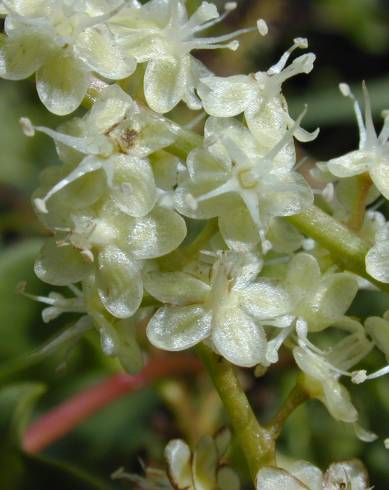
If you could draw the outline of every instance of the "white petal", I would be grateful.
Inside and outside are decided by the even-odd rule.
[[[189,56],[182,58],[168,58],[156,59],[149,62],[145,71],[144,84],[144,91],[146,100],[150,108],[159,113],[166,113],[172,110],[179,102],[182,98],[184,93],[187,81],[187,74],[190,62]]]
[[[354,176],[362,173],[368,170],[369,164],[373,162],[374,155],[360,150],[356,150],[345,155],[337,158],[332,159],[328,161],[328,168],[331,173],[336,176],[341,178]]]
[[[386,283],[389,283],[389,242],[385,241],[385,242],[378,241],[367,253],[365,260],[367,272],[373,277],[379,281]]]
[[[243,112],[251,105],[260,103],[258,90],[256,90],[254,79],[250,84],[249,76],[241,75],[224,78],[212,76],[213,77],[202,78],[198,90],[199,95],[202,100],[205,111],[210,115],[218,117],[229,117],[237,115]]]
[[[67,285],[78,282],[86,276],[91,269],[91,265],[85,261],[80,252],[70,245],[64,246],[58,246],[56,238],[49,238],[42,247],[40,254],[35,263],[34,270],[36,275],[43,281],[52,285],[61,286]]]
[[[237,306],[225,307],[221,306],[214,318],[213,323],[212,340],[217,350],[221,355],[234,364],[244,367],[251,367],[262,362],[266,353],[266,336],[263,328],[259,326],[252,320],[241,310]]]
[[[358,460],[354,459],[349,461],[343,461],[331,464],[324,475],[324,486],[330,490],[334,490],[342,486],[345,488],[350,488],[353,490],[367,490],[371,488],[369,484],[367,472],[363,464]]]
[[[147,336],[150,342],[155,346],[161,349],[172,351],[180,351],[192,347],[209,336],[211,329],[211,315],[203,308],[199,306],[166,306],[159,309],[152,318],[147,327]]]
[[[79,107],[87,91],[89,83],[89,74],[85,69],[84,65],[70,56],[61,56],[59,55],[51,58],[36,73],[38,94],[43,104],[53,113],[59,115],[65,115],[70,113]]]
[[[151,271],[143,273],[144,285],[145,289],[155,298],[162,302],[177,305],[185,305],[203,303],[210,289],[207,284],[184,272],[168,272]]]
[[[304,239],[303,235],[300,234],[295,227],[290,224],[282,219],[274,218],[271,222],[268,230],[266,234],[267,239],[271,242],[273,250],[279,253],[291,253],[297,250],[302,246]]]
[[[290,298],[285,288],[274,280],[265,278],[261,278],[259,281],[243,289],[239,294],[240,304],[247,313],[259,320],[271,319],[291,312]]]
[[[296,461],[291,464],[286,466],[286,469],[296,478],[307,486],[311,490],[323,490],[322,483],[323,485],[323,476],[322,472],[319,468],[308,462],[304,461]]]
[[[389,164],[388,159],[381,158],[377,156],[370,168],[370,175],[374,183],[377,188],[386,199],[389,199],[389,171],[388,166]]]
[[[108,246],[101,251],[98,256],[98,268],[96,272],[96,285],[100,299],[107,310],[114,316],[118,318],[127,318],[133,315],[141,304],[143,292],[142,283],[137,264],[120,249],[114,246]]]
[[[368,333],[372,338],[379,349],[384,353],[387,360],[389,363],[389,322],[383,318],[377,317],[368,317],[365,322],[365,326]]]
[[[354,277],[347,273],[338,273],[329,275],[322,280],[320,286],[310,298],[304,309],[307,308],[306,312],[300,312],[304,318],[308,323],[310,331],[319,331],[333,323],[344,315],[348,310],[358,291],[358,285]]]
[[[112,167],[113,172],[111,185],[112,187],[112,199],[121,211],[135,217],[143,217],[151,211],[156,201],[156,190],[153,172],[151,166],[147,160],[135,158],[125,155],[115,155],[106,162]]]
[[[304,253],[300,253],[295,255],[288,265],[286,280],[286,284],[293,301],[297,303],[304,299],[310,292],[316,288],[320,280],[321,274],[319,265],[316,259],[311,255]]]
[[[258,473],[256,479],[256,490],[310,490],[310,488],[306,486],[301,482],[295,478],[289,473],[283,469],[270,467],[263,467]]]
[[[0,37],[0,77],[12,80],[18,80],[27,78],[33,74],[42,64],[50,52],[48,46],[49,41],[47,37],[34,30],[24,28],[23,32],[20,32],[11,37]]]
[[[225,212],[219,218],[219,230],[229,248],[238,251],[251,251],[258,243],[260,238],[257,227],[252,220],[246,208],[242,203],[238,203],[238,205],[228,207]]]
[[[128,236],[128,243],[137,258],[155,258],[165,255],[174,250],[179,246],[186,236],[186,225],[184,219],[175,212],[171,210],[157,207],[148,215],[142,218],[136,219],[133,227]]]
[[[337,420],[349,423],[355,423],[358,419],[358,414],[351,401],[350,394],[344,386],[335,380],[327,379],[323,384],[324,395],[321,399],[332,416]]]
[[[185,488],[192,489],[193,487],[192,474],[190,461],[191,459],[191,452],[187,444],[181,440],[177,439],[175,440],[171,440],[166,447],[164,453],[169,467],[168,474],[175,488]]]
[[[90,28],[81,33],[78,37],[75,47],[76,52],[79,58],[85,62],[91,70],[106,78],[116,80],[122,79],[131,75],[134,71],[136,67],[136,62],[134,58],[125,54],[124,50],[119,48],[107,26],[102,24],[95,28]]]

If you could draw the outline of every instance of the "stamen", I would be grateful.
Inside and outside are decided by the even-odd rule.
[[[93,157],[86,157],[68,176],[64,178],[51,188],[44,198],[35,198],[33,202],[39,212],[47,215],[48,211],[46,204],[49,199],[55,194],[73,182],[87,174],[95,171],[103,167],[102,166],[101,162]]]
[[[363,81],[362,86],[364,95],[365,107],[365,121],[366,133],[367,137],[366,142],[369,146],[376,146],[377,142],[377,136],[374,125],[372,116],[372,112],[369,94],[367,88],[365,81]]]
[[[296,38],[293,45],[282,55],[280,59],[276,64],[271,66],[267,71],[267,74],[272,75],[281,73],[285,66],[292,52],[299,48],[304,49],[308,47],[308,42],[306,38]]]
[[[339,83],[339,89],[342,95],[349,98],[353,101],[353,105],[354,111],[356,117],[359,130],[359,149],[365,148],[366,140],[367,136],[360,105],[358,101],[351,90],[350,86],[345,83]]]
[[[388,110],[384,110],[381,114],[384,119],[384,121],[383,126],[379,135],[378,139],[381,145],[383,145],[388,142],[389,136],[389,112]]]
[[[268,34],[269,30],[268,26],[265,20],[263,19],[259,19],[257,22],[257,28],[260,35],[265,36]]]

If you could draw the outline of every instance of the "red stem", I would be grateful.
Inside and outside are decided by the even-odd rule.
[[[22,446],[25,451],[31,453],[37,453],[70,431],[84,420],[109,404],[125,395],[136,391],[145,387],[157,379],[171,375],[192,373],[199,370],[201,366],[198,360],[192,356],[184,355],[173,355],[169,356],[159,356],[151,360],[140,374],[133,376],[122,373],[117,374],[82,392],[78,393],[31,424],[27,429],[23,437]]]

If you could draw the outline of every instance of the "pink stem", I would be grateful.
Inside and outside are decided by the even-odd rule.
[[[170,375],[192,373],[200,369],[200,363],[196,358],[186,355],[174,355],[170,356],[159,356],[151,360],[139,375],[132,376],[122,373],[117,374],[82,392],[75,395],[34,422],[28,427],[23,437],[22,446],[25,451],[31,453],[38,453],[70,431],[84,420],[109,404],[125,395],[143,388],[158,379]]]

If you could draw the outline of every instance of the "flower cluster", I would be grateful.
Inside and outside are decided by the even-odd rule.
[[[358,414],[339,379],[343,375],[357,384],[389,372],[388,365],[373,374],[355,367],[376,345],[389,359],[389,315],[360,320],[347,315],[360,287],[372,287],[371,280],[389,282],[389,226],[374,204],[365,214],[365,208],[381,196],[389,199],[389,118],[387,112],[381,134],[375,132],[367,90],[364,85],[366,111],[364,119],[357,101],[347,84],[340,84],[342,93],[353,100],[360,133],[359,149],[317,165],[312,174],[321,183],[321,189],[310,186],[298,169],[295,141],[308,142],[317,137],[319,130],[309,133],[300,126],[306,110],[294,121],[282,91],[283,83],[297,75],[311,73],[316,55],[308,52],[289,61],[294,52],[309,47],[306,38],[298,38],[271,68],[248,75],[217,76],[192,54],[196,49],[238,49],[237,37],[253,29],[266,36],[268,28],[261,18],[253,28],[218,36],[202,34],[224,19],[237,5],[227,1],[222,14],[206,0],[189,16],[183,0],[122,1],[118,0],[2,0],[1,12],[5,17],[5,31],[0,44],[0,77],[17,80],[35,75],[39,99],[52,112],[61,116],[75,111],[87,96],[93,107],[54,130],[21,118],[22,129],[29,138],[39,131],[53,139],[61,164],[45,169],[33,198],[34,211],[50,233],[34,265],[37,277],[55,287],[68,287],[69,294],[56,291],[37,299],[48,305],[42,312],[45,323],[69,311],[81,315],[75,327],[81,332],[93,325],[100,333],[105,354],[118,357],[126,371],[135,372],[142,367],[142,353],[136,341],[136,324],[147,319],[146,335],[152,346],[169,351],[182,351],[203,342],[219,355],[238,366],[265,369],[278,361],[281,347],[289,348],[302,375],[305,392],[322,401],[335,419],[354,424],[361,439],[372,440],[374,436],[357,426]],[[311,209],[315,195],[325,199],[326,210],[371,243],[365,259],[370,282],[343,269],[321,245],[306,237],[286,219]],[[174,488],[224,488],[223,479],[231,479],[225,488],[239,488],[226,468],[219,465],[222,456],[214,439],[203,439],[193,456],[182,441],[171,442],[166,451]],[[352,462],[332,466],[324,475],[316,468],[302,464],[289,471],[265,467],[258,476],[258,488],[333,488],[338,479],[349,488],[367,488],[362,470]],[[206,118],[203,135],[196,135],[165,116],[182,101],[192,110],[202,110]],[[134,100],[116,81],[129,78],[135,71],[145,79],[143,100]],[[311,341],[313,336],[336,342],[328,349]],[[212,470],[212,478],[204,477],[203,465]]]

